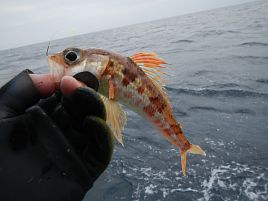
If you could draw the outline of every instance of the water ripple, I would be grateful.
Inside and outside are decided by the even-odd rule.
[[[268,44],[267,43],[257,42],[244,42],[246,43],[241,43],[240,46],[266,46],[264,47],[268,46]]]
[[[235,110],[231,111],[230,110],[226,110],[218,109],[213,107],[207,106],[193,106],[188,109],[188,111],[195,111],[193,112],[197,111],[202,110],[210,111],[218,113],[220,112],[221,113],[225,113],[229,114],[233,113],[240,114],[247,114],[254,115],[257,113],[252,110],[245,108],[239,108]]]
[[[266,62],[266,59],[268,63],[268,57],[266,56],[257,56],[247,55],[243,56],[237,55],[232,57],[240,59],[256,60],[265,60]]]
[[[268,98],[268,94],[254,91],[250,91],[237,89],[221,90],[205,89],[194,89],[182,88],[178,88],[166,87],[167,90],[176,92],[176,94],[185,94],[197,96],[206,96],[210,97],[214,96],[233,97],[242,97],[240,98],[247,97],[260,98],[260,97],[264,98]]]
[[[177,40],[170,43],[177,43],[175,44],[182,43],[192,43],[195,41],[191,40],[185,40],[187,39],[183,40]]]
[[[262,79],[257,79],[256,82],[266,84],[268,84],[268,77],[267,79],[261,78]]]

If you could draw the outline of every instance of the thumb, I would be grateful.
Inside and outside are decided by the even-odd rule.
[[[37,86],[35,86],[36,84],[34,80],[30,77],[29,73],[33,73],[29,70],[24,70],[1,88],[0,91],[0,118],[5,118],[12,117],[16,115],[24,113],[26,109],[33,105],[37,103],[44,94]],[[48,94],[45,94],[46,95],[48,96]]]

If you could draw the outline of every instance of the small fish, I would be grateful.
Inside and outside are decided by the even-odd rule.
[[[172,113],[171,105],[164,90],[164,80],[160,77],[164,73],[160,70],[166,62],[158,58],[156,54],[143,52],[135,54],[130,57],[125,57],[110,51],[99,49],[89,49],[85,50],[77,48],[68,48],[63,51],[47,57],[50,72],[54,78],[55,82],[59,82],[64,75],[68,75],[73,76],[78,73],[85,71],[89,71],[96,76],[100,83],[98,92],[100,93],[106,108],[107,116],[107,121],[114,133],[117,140],[123,145],[122,135],[122,131],[126,121],[126,116],[119,103],[131,109],[146,119],[154,125],[168,141],[177,147],[180,151],[182,171],[183,175],[186,175],[186,153],[200,154],[205,156],[205,153],[198,145],[190,144],[184,135],[180,124],[176,120]]]

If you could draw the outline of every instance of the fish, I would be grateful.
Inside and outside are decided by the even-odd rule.
[[[157,54],[150,52],[140,52],[128,57],[122,55],[111,51],[93,48],[89,49],[83,49],[72,47],[51,55],[46,55],[50,73],[55,81],[59,83],[62,77],[66,75],[73,76],[78,73],[86,71],[95,75],[99,82],[99,88],[98,92],[103,100],[106,110],[106,120],[113,132],[116,139],[123,145],[122,131],[126,123],[126,115],[121,106],[121,104],[132,110],[147,120],[172,144],[178,148],[181,158],[181,166],[183,175],[186,176],[186,156],[187,152],[194,154],[206,155],[202,148],[189,142],[183,133],[181,124],[175,118],[173,114],[171,104],[168,98],[165,88],[165,80],[163,77],[166,73],[162,71],[167,63],[162,59],[158,58]]]

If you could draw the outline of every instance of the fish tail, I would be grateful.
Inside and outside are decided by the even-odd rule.
[[[193,154],[197,154],[201,155],[206,156],[206,154],[202,149],[201,147],[197,145],[191,144],[189,149],[185,151],[180,150],[181,161],[181,165],[183,176],[186,176],[186,156],[187,152],[189,152]]]

